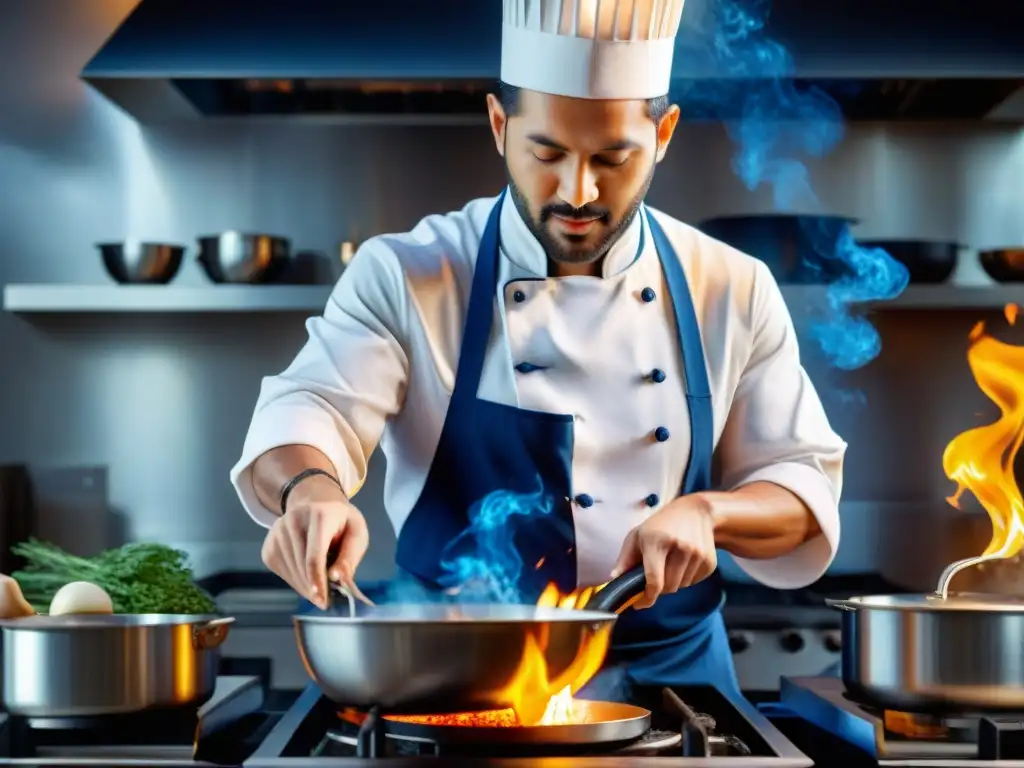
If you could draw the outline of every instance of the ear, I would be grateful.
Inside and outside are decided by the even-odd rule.
[[[487,104],[489,121],[492,132],[499,155],[504,156],[505,138],[505,132],[507,125],[507,117],[501,104],[499,99],[493,94],[487,94]]]
[[[664,158],[667,152],[668,147],[674,134],[680,115],[680,111],[678,105],[671,105],[660,120],[657,126],[657,145],[656,162],[661,162]]]

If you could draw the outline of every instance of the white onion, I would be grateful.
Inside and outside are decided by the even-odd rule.
[[[50,604],[49,615],[54,616],[77,614],[113,614],[113,607],[111,598],[102,588],[95,584],[83,581],[69,583],[62,587],[54,596]]]

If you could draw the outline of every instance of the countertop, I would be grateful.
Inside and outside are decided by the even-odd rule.
[[[665,768],[672,766],[691,768],[720,768],[725,760],[730,768],[812,768],[813,764],[807,760],[772,758],[718,758],[712,759],[620,756],[616,757],[516,758],[461,758],[457,757],[391,758],[374,760],[373,764],[381,768],[447,768],[454,766],[469,768],[621,768]],[[61,760],[57,761],[35,760],[0,760],[0,765],[15,765],[30,768],[68,768],[72,766],[158,766],[192,768],[214,764],[193,762],[127,761],[104,759]],[[242,764],[244,768],[364,768],[368,761],[357,758],[282,758]]]

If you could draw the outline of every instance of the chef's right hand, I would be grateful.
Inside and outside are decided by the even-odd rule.
[[[289,496],[286,513],[274,523],[267,535],[262,550],[262,558],[267,567],[282,578],[301,595],[320,608],[325,609],[329,603],[327,577],[344,584],[353,584],[355,571],[368,548],[368,529],[362,513],[345,497],[334,483],[325,478],[311,478],[295,487]],[[328,564],[329,553],[336,542],[338,555]]]

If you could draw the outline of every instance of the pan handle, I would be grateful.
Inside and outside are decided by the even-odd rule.
[[[212,650],[220,646],[226,639],[230,625],[236,621],[233,617],[223,617],[200,622],[193,626],[192,635],[193,647],[197,650]]]
[[[607,584],[600,590],[593,594],[583,608],[587,610],[614,613],[620,613],[630,607],[643,596],[646,585],[645,572],[643,566],[636,566]]]

